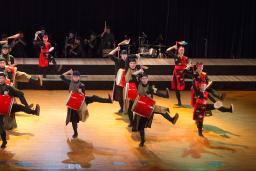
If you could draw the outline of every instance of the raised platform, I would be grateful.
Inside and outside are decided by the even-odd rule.
[[[53,89],[64,89],[68,88],[61,82],[58,75],[72,68],[80,71],[82,75],[82,81],[86,83],[88,89],[112,89],[114,77],[114,62],[107,58],[69,58],[71,59],[63,58],[57,58],[57,63],[63,66],[62,70],[58,73],[55,73],[52,65],[50,65],[47,78],[44,81],[44,87],[36,87],[21,83],[19,84],[19,88],[28,89],[26,88]],[[256,59],[210,59],[194,58],[192,63],[203,62],[205,66],[205,70],[214,82],[214,86],[216,89],[229,90],[256,90]],[[145,58],[140,60],[140,63],[149,67],[147,71],[150,75],[150,81],[158,87],[163,88],[170,87],[171,79],[171,75],[174,67],[174,63],[173,59],[159,59]],[[40,74],[38,66],[38,59],[32,58],[19,58],[14,61],[18,64],[17,66],[19,70],[32,74]],[[191,80],[186,80],[187,84],[186,88],[189,89],[191,85]]]
[[[205,138],[198,137],[196,125],[192,119],[193,108],[176,108],[174,105],[177,101],[173,92],[168,100],[155,96],[156,104],[170,108],[172,117],[176,112],[181,115],[175,126],[171,124],[160,115],[154,115],[153,123],[151,129],[146,129],[146,142],[144,148],[139,148],[139,133],[131,131],[128,127],[128,120],[127,115],[118,115],[114,113],[119,109],[118,103],[108,104],[95,103],[88,105],[90,115],[85,123],[80,122],[78,128],[79,135],[77,139],[72,139],[73,132],[71,124],[65,127],[66,109],[65,105],[68,94],[68,90],[58,91],[54,91],[44,90],[40,91],[34,90],[25,90],[24,92],[28,101],[35,104],[38,103],[41,105],[41,113],[39,117],[20,113],[16,114],[18,128],[7,132],[8,140],[7,148],[0,151],[0,171],[29,170],[78,170],[107,171],[197,171],[215,171],[219,170],[224,171],[251,171],[255,170],[256,148],[255,129],[256,131],[255,116],[256,111],[255,104],[255,100],[256,92],[250,91],[245,92],[237,91],[228,91],[225,101],[225,105],[234,104],[235,108],[235,113],[222,113],[218,111],[213,111],[213,116],[204,118],[204,134]],[[87,95],[97,95],[105,98],[110,91],[96,91],[88,90]],[[190,104],[190,92],[186,91],[182,93],[182,100],[184,104]]]

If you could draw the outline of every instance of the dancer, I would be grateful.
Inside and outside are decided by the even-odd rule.
[[[80,80],[80,72],[76,70],[73,71],[72,69],[62,74],[60,77],[63,81],[69,85],[69,92],[77,92],[84,96],[85,92],[85,86]],[[78,136],[78,132],[77,130],[79,121],[85,121],[88,117],[88,113],[87,111],[80,110],[76,110],[69,108],[68,108],[66,121],[66,125],[70,122],[72,122],[72,126],[74,131],[73,138],[77,138]],[[112,103],[112,100],[110,95],[108,95],[108,98],[102,98],[98,96],[94,95],[92,96],[85,96],[84,103],[81,105],[84,105],[80,108],[87,108],[86,105],[87,105],[94,102],[105,103]],[[66,78],[67,74],[71,76],[71,79]],[[87,116],[83,116],[86,115],[87,115]]]
[[[196,92],[196,102],[194,106],[193,119],[196,122],[198,130],[198,135],[202,137],[203,137],[203,135],[202,131],[204,118],[206,111],[209,111],[217,109],[222,112],[228,112],[233,113],[234,111],[234,107],[232,103],[229,108],[225,107],[224,108],[222,104],[220,101],[213,103],[215,104],[210,104],[208,103],[208,99],[209,99],[214,102],[216,100],[212,99],[212,98],[206,90],[207,86],[207,84],[206,83],[202,83],[201,85],[200,83],[200,87],[199,91]]]
[[[114,83],[113,90],[113,99],[114,101],[118,101],[119,103],[120,108],[118,112],[116,113],[120,113],[120,114],[124,112],[123,108],[124,104],[123,99],[123,89],[125,85],[125,67],[126,69],[128,55],[126,50],[122,50],[120,54],[120,58],[116,56],[114,56],[116,53],[120,51],[120,47],[118,46],[109,53],[109,56],[112,61],[114,61],[115,65],[115,71],[116,79]]]
[[[163,117],[174,125],[177,121],[179,117],[180,116],[176,113],[174,117],[171,117],[169,113],[169,108],[157,105],[154,105],[154,109],[153,112],[150,117],[147,118],[137,114],[134,115],[133,122],[133,127],[132,131],[139,131],[141,140],[139,146],[142,147],[144,146],[145,140],[145,128],[151,128],[151,126],[153,119],[154,114],[159,114],[163,116]],[[162,93],[156,88],[148,83],[149,79],[148,80],[148,75],[144,72],[141,76],[140,81],[138,87],[138,96],[148,96],[152,98],[153,98],[153,94],[154,95],[165,98],[169,98],[169,91],[170,90],[166,89],[166,93]],[[134,105],[136,105],[136,102],[134,102],[133,109],[134,109],[135,106]]]
[[[129,98],[128,95],[127,97],[129,89],[132,89],[129,87],[136,87],[138,83],[138,75],[144,72],[143,68],[139,67],[137,67],[136,55],[134,55],[134,56],[128,59],[128,65],[126,69],[125,82],[126,80],[126,86],[124,90],[124,105],[125,111],[127,111],[129,119],[129,123],[128,127],[132,127],[133,113],[131,110],[136,96],[137,96],[137,92],[132,92],[134,93],[133,98]]]
[[[175,46],[170,47],[165,51],[167,51],[169,56],[173,58],[174,58],[175,66],[174,70],[173,71],[172,83],[171,86],[173,90],[175,90],[177,101],[178,99],[178,106],[180,107],[182,106],[181,97],[180,91],[183,91],[185,88],[185,76],[184,71],[187,67],[188,61],[189,63],[188,57],[184,56],[185,50],[184,46],[183,45],[185,44],[183,40],[182,42],[177,42]],[[176,52],[175,53],[171,51],[176,50]]]
[[[13,106],[11,101],[9,104],[11,108],[11,112],[10,110],[11,116],[12,114],[14,119],[15,117],[15,113],[18,112],[25,112],[25,113],[39,116],[40,112],[40,106],[37,104],[35,109],[33,110],[30,108],[24,96],[24,93],[17,89],[12,87],[5,84],[6,79],[6,75],[2,72],[0,72],[0,95],[1,101],[0,99],[1,106],[2,106],[0,110],[3,110],[4,107],[6,107],[7,102],[5,99],[7,96],[13,98],[18,97],[23,105],[14,103]],[[6,115],[9,115],[9,113],[4,113],[0,112],[0,132],[2,140],[2,143],[1,148],[5,148],[7,143],[6,137],[6,133],[4,125],[4,117],[11,117]]]

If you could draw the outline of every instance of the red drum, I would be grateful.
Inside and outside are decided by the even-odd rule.
[[[121,87],[125,87],[126,82],[125,79],[125,69],[122,69],[120,68],[117,73],[116,78],[116,85],[120,86]]]
[[[69,108],[75,110],[79,110],[82,105],[84,102],[85,98],[84,94],[79,93],[74,91],[71,92],[66,105]]]
[[[8,95],[4,95],[0,94],[0,115],[10,115],[12,107],[14,100],[12,97]]]
[[[132,111],[141,116],[146,118],[150,118],[154,110],[155,106],[155,101],[151,98],[147,96],[138,96],[134,102],[132,109]]]
[[[126,83],[125,89],[125,93],[124,98],[130,100],[135,100],[137,96],[137,89],[136,84],[131,82],[132,83]]]

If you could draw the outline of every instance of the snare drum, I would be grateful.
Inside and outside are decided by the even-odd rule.
[[[116,85],[120,86],[121,87],[125,87],[126,82],[125,79],[125,69],[122,69],[120,68],[117,73],[116,80]]]
[[[137,89],[136,84],[131,82],[132,83],[126,83],[125,90],[124,98],[130,100],[135,100],[137,96]]]
[[[141,116],[146,118],[150,118],[154,110],[155,106],[155,101],[151,98],[147,96],[137,96],[137,97],[134,102],[132,109],[132,111]]]
[[[69,96],[68,100],[66,104],[67,107],[74,110],[79,110],[82,105],[84,102],[85,98],[84,94],[79,93],[74,91],[72,91]]]
[[[0,115],[10,115],[14,100],[14,98],[12,98],[12,97],[8,95],[4,95],[0,94]]]

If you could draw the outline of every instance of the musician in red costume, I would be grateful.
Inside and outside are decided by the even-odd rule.
[[[43,38],[43,43],[39,46],[41,46],[41,49],[39,57],[39,66],[42,70],[43,76],[46,77],[46,73],[45,72],[47,71],[45,71],[49,65],[48,57],[49,53],[49,49],[51,48],[51,44],[48,40],[48,36],[46,35],[44,35]]]
[[[48,67],[50,62],[52,62],[54,66],[56,71],[60,71],[62,67],[62,65],[57,66],[56,60],[55,59],[51,53],[54,49],[54,47],[52,47],[50,41],[49,43],[48,37],[49,36],[45,35],[43,36],[43,40],[41,44],[39,44],[41,49],[39,57],[39,66],[41,69],[41,73],[42,73],[44,78],[46,78],[46,71]]]
[[[171,86],[174,91],[175,89],[177,99],[178,101],[178,106],[182,106],[180,91],[183,91],[185,88],[185,75],[184,71],[185,71],[189,62],[188,58],[185,55],[184,57],[185,49],[183,45],[184,43],[185,45],[184,41],[182,42],[177,42],[175,46],[170,47],[165,51],[167,51],[169,56],[173,58],[174,58],[175,66],[174,70],[173,71],[172,83]],[[177,52],[172,52],[174,50]]]
[[[207,85],[206,83],[202,83],[201,85],[200,83],[200,88],[197,92],[196,90],[196,102],[194,106],[193,119],[196,122],[198,130],[198,135],[203,137],[202,131],[204,118],[206,111],[209,111],[217,109],[222,112],[228,112],[232,113],[234,112],[234,108],[232,104],[231,104],[229,108],[225,107],[224,108],[222,104],[220,101],[213,103],[215,104],[210,104],[208,103],[208,99],[209,99],[214,102],[215,101],[210,95],[209,97],[209,93],[206,91]]]

